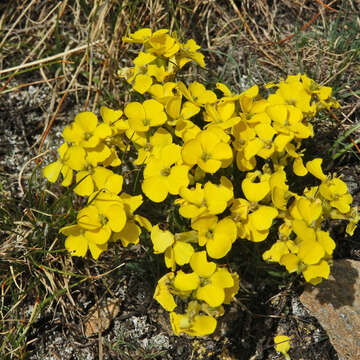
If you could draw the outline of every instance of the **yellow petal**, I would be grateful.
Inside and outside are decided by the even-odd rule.
[[[274,208],[269,206],[260,206],[259,208],[250,215],[252,224],[258,231],[266,230],[270,229],[271,226],[274,219],[278,214],[278,210]]]
[[[120,110],[114,110],[109,108],[105,106],[101,106],[100,111],[101,116],[105,123],[111,125],[115,122],[120,119],[123,114],[124,113]]]
[[[79,171],[83,170],[85,168],[86,164],[85,155],[86,157],[86,152],[82,147],[78,146],[70,146],[68,150],[66,156],[66,162],[65,160],[66,165],[67,165],[74,170]]]
[[[94,131],[98,123],[98,120],[95,114],[91,112],[82,112],[78,114],[77,114],[75,118],[75,122],[79,125],[80,125],[83,130],[83,131],[91,133]]]
[[[94,183],[92,178],[88,172],[89,171],[81,171],[76,174],[76,181],[77,185],[75,187],[73,191],[77,194],[81,196],[88,196],[94,192]]]
[[[191,258],[194,253],[194,250],[191,244],[180,241],[176,241],[173,247],[175,259],[176,263],[181,266],[185,264],[189,263]]]
[[[170,292],[167,283],[174,277],[174,273],[169,273],[165,275],[160,279],[159,280],[155,290],[154,296],[153,296],[155,300],[157,300],[164,309],[170,312],[174,310],[177,306],[174,299],[172,294]]]
[[[181,291],[185,291],[185,292],[194,290],[198,288],[200,284],[200,280],[198,275],[194,272],[190,273],[185,273],[181,270],[179,270],[176,275],[173,283],[175,288]]]
[[[107,250],[108,244],[106,243],[103,244],[89,243],[89,249],[93,258],[96,260],[98,259],[100,255],[103,251]]]
[[[80,226],[84,229],[93,230],[97,229],[102,226],[100,219],[99,212],[97,208],[93,205],[91,205],[82,209],[78,212],[77,219],[79,226]]]
[[[314,242],[316,241],[316,237],[315,230],[307,225],[305,221],[296,219],[292,221],[292,226],[293,230],[300,239],[306,241],[306,240]]]
[[[301,157],[299,157],[295,159],[293,165],[293,169],[294,173],[298,176],[305,176],[308,172],[304,165]]]
[[[123,178],[121,175],[117,174],[112,174],[107,180],[105,186],[106,189],[115,194],[119,194],[121,192],[123,184]]]
[[[88,243],[85,237],[81,233],[77,233],[79,234],[70,235],[66,238],[65,243],[65,248],[70,252],[72,256],[78,256],[83,257],[85,256],[88,249]]]
[[[152,229],[151,234],[151,238],[153,245],[155,254],[163,253],[169,247],[174,243],[174,236],[170,231],[166,230],[164,231],[160,229],[158,225],[155,225]]]
[[[140,74],[136,76],[135,81],[133,85],[133,89],[138,92],[138,93],[143,94],[148,91],[150,87],[152,84],[152,78],[148,75],[144,74]]]
[[[290,339],[288,336],[280,335],[281,336],[277,336],[274,338],[275,346],[276,344],[275,349],[276,351],[281,353],[285,355],[290,349]]]
[[[57,180],[60,174],[63,165],[60,161],[56,161],[52,163],[51,163],[43,168],[43,176],[48,179],[48,181],[52,182],[53,184]]]
[[[216,264],[213,262],[208,262],[207,259],[207,255],[206,251],[201,251],[193,254],[190,261],[190,265],[193,271],[197,273],[200,277],[207,277],[211,276],[214,272],[216,268]]]
[[[204,286],[197,289],[196,296],[197,299],[205,301],[209,306],[213,307],[217,307],[221,305],[224,302],[225,298],[225,294],[223,288],[220,288],[215,286],[211,284],[208,284]]]
[[[182,152],[182,157],[185,163],[190,164],[188,165],[193,165],[197,163],[199,158],[202,156],[203,151],[201,145],[199,141],[195,139],[194,139],[187,142],[183,145]]]
[[[265,197],[270,191],[270,186],[268,181],[263,181],[256,183],[252,182],[249,178],[245,178],[242,183],[241,186],[245,196],[249,201],[258,202],[265,198]]]
[[[285,266],[288,272],[291,273],[297,271],[299,266],[300,259],[294,254],[284,254],[280,259],[280,264]]]
[[[303,272],[303,275],[306,281],[309,282],[313,283],[315,285],[320,282],[321,282],[321,278],[325,278],[326,280],[329,276],[330,272],[330,267],[328,263],[324,260],[322,260],[320,264],[308,266]]]
[[[222,288],[229,288],[233,287],[234,283],[234,280],[231,273],[229,272],[227,268],[218,268],[214,274],[210,277],[211,284],[217,287]]]
[[[304,263],[308,265],[315,264],[319,262],[321,258],[323,258],[325,254],[325,252],[323,248],[320,244],[319,242],[315,241],[307,240],[309,241],[304,241],[300,243],[299,249],[298,256]]]
[[[115,204],[108,206],[105,210],[104,208],[103,214],[108,220],[107,224],[108,224],[112,231],[117,232],[121,231],[124,227],[126,223],[127,218],[126,213],[124,207],[122,203],[118,203],[120,204]]]
[[[323,172],[321,166],[323,159],[319,158],[317,158],[315,159],[307,162],[306,165],[307,170],[314,176],[319,179],[321,180],[325,180],[326,179],[326,175]]]
[[[143,180],[142,185],[142,190],[147,197],[154,202],[160,202],[164,201],[168,194],[168,183],[166,178],[161,176],[154,176]]]
[[[305,198],[300,198],[297,202],[297,207],[302,217],[309,225],[314,221],[318,219],[322,213],[322,203],[320,199],[317,199],[313,201],[310,200]]]
[[[207,315],[196,315],[193,321],[191,335],[196,336],[203,336],[211,334],[215,331],[217,324],[217,323],[216,319],[211,316]]]
[[[111,235],[111,230],[109,226],[105,225],[104,226],[98,229],[94,230],[89,230],[85,231],[84,235],[88,241],[90,246],[91,243],[92,244],[102,245],[106,243],[109,239]]]
[[[322,231],[317,231],[316,234],[318,242],[319,242],[325,251],[329,256],[332,255],[334,248],[335,250],[336,245],[334,241],[330,236],[328,232]]]

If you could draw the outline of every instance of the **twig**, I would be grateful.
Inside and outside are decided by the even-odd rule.
[[[58,113],[68,93],[80,70],[85,60],[86,57],[86,53],[82,58],[82,59],[74,75],[73,76],[71,81],[68,86],[59,103],[55,111],[55,112],[50,120],[48,125],[43,134],[41,138],[41,141],[38,149],[38,153],[41,151],[42,147],[47,136]]]
[[[327,110],[330,114],[338,123],[342,128],[344,131],[345,129],[345,128],[343,124],[342,124],[338,118],[331,109],[327,109]],[[360,154],[360,149],[356,142],[354,140],[350,135],[349,138],[351,142],[356,149],[359,154]]]
[[[29,63],[24,64],[10,68],[2,70],[0,70],[0,75],[6,73],[14,71],[17,71],[25,68],[43,64],[56,59],[63,57],[67,57],[70,55],[83,50],[90,46],[96,45],[102,42],[100,41],[96,41],[96,42],[80,46],[74,49],[68,50],[46,58],[37,60]]]
[[[3,91],[2,94],[3,94],[19,90],[20,89],[29,86],[45,83],[49,83],[48,82],[60,79],[64,77],[65,76],[61,75],[54,78],[43,80],[34,81],[29,83],[21,84],[13,88]]]
[[[4,37],[0,44],[0,48],[2,48],[2,47],[10,34],[11,34],[13,30],[19,22],[24,16],[30,8],[37,0],[32,0],[30,3],[21,14],[13,24],[9,30]]]
[[[312,19],[308,22],[303,25],[300,30],[303,31],[307,29],[321,14],[321,11],[320,11],[315,15],[314,15]],[[338,0],[335,0],[331,1],[329,5],[325,4],[321,1],[320,0],[316,0],[318,3],[322,5],[322,7],[337,12],[336,10],[330,7],[330,5],[331,5],[337,1]],[[274,42],[280,45],[287,41],[291,39],[295,36],[295,32],[284,39],[281,40],[277,42]]]

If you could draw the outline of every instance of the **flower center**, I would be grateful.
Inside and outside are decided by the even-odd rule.
[[[103,214],[99,214],[100,222],[102,225],[103,227],[108,221],[108,220]]]
[[[205,162],[211,159],[211,154],[205,153],[203,153],[201,159]]]
[[[170,173],[171,169],[169,168],[166,168],[162,169],[160,173],[162,177],[163,176],[166,177],[170,175]]]
[[[207,239],[212,239],[213,237],[213,230],[208,230],[205,236],[206,236]]]

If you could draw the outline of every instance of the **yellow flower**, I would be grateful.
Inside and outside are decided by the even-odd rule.
[[[204,85],[196,81],[190,84],[187,89],[184,83],[180,81],[178,84],[178,89],[186,98],[188,100],[198,107],[205,106],[203,105],[215,103],[217,100],[216,94],[210,90],[207,90]]]
[[[329,277],[330,271],[330,267],[328,263],[324,260],[322,260],[319,264],[311,265],[306,267],[306,269],[302,272],[304,277],[306,281],[311,283],[311,284],[315,285],[319,284],[322,280],[322,279],[326,279]]]
[[[123,203],[124,207],[127,217],[127,221],[123,229],[119,232],[113,232],[110,240],[115,241],[120,240],[123,246],[126,247],[130,244],[135,244],[139,243],[139,239],[141,232],[141,227],[145,228],[147,231],[151,232],[152,226],[149,220],[141,216],[133,213],[137,210],[136,209],[143,203],[142,195],[135,196],[131,196],[125,193],[121,193],[120,197]]]
[[[107,243],[111,235],[112,231],[120,231],[124,226],[126,222],[126,215],[121,203],[112,203],[102,207],[101,211],[94,205],[90,205],[79,211],[77,218],[77,224],[75,225],[66,226],[60,229],[60,233],[66,234],[65,247],[74,256],[85,256],[88,249],[89,249],[94,259],[97,259],[103,251],[107,249]]]
[[[185,273],[181,270],[179,270],[176,275],[173,282],[174,287],[182,293],[189,293],[194,290],[198,288],[200,284],[200,279],[198,275],[194,272],[190,273]]]
[[[266,174],[263,174],[259,171],[254,171],[256,172],[247,173],[246,178],[242,182],[241,186],[246,199],[252,202],[258,202],[264,199],[266,195],[270,192],[270,185],[269,183],[270,175]],[[254,182],[258,180],[258,182]]]
[[[216,105],[212,104],[207,104],[205,107],[204,120],[212,125],[216,125],[223,129],[227,129],[230,128],[239,122],[241,118],[235,114],[235,104],[229,101],[227,102],[217,103]]]
[[[126,122],[122,119],[123,111],[121,110],[114,110],[109,108],[105,106],[101,106],[100,111],[101,116],[105,124],[109,125],[111,129],[113,134],[112,135],[114,136],[118,134],[120,134],[126,131],[129,127],[128,123]]]
[[[278,209],[268,206],[261,205],[255,211],[248,215],[248,219],[244,224],[245,228],[247,228],[249,232],[249,236],[248,240],[255,242],[259,242],[264,241],[267,237],[269,233],[271,225],[272,225],[273,221],[278,214]]]
[[[335,177],[331,179],[326,179],[320,184],[319,189],[320,193],[324,198],[330,202],[330,205],[338,210],[343,214],[349,213],[350,209],[350,205],[352,202],[352,196],[348,192],[347,186],[339,177]]]
[[[200,49],[200,47],[193,39],[189,39],[185,44],[180,44],[180,51],[176,56],[176,62],[180,70],[186,63],[187,63],[192,60],[193,60],[199,65],[205,69],[204,55],[196,51]]]
[[[198,231],[199,246],[203,246],[206,245],[206,250],[209,256],[213,258],[218,259],[223,257],[230,251],[232,244],[236,239],[237,235],[237,230],[235,222],[229,217],[227,217],[219,221],[218,220],[217,216],[205,216],[207,217],[202,217],[196,220],[192,223],[192,228]]]
[[[218,268],[215,273],[212,274],[209,279],[209,283],[202,286],[197,289],[196,294],[197,299],[205,301],[210,307],[218,307],[225,302],[225,288],[232,288],[234,285],[234,280],[232,276],[226,268]]]
[[[158,301],[161,306],[166,310],[170,312],[174,310],[177,306],[175,302],[174,298],[169,289],[169,285],[173,279],[174,278],[174,274],[175,273],[171,272],[163,276],[163,277],[159,279],[153,296],[156,301]]]
[[[105,189],[115,194],[121,193],[123,182],[123,178],[121,175],[115,174],[110,170],[99,166],[93,169],[80,171],[76,175],[76,182],[77,184],[74,189],[75,193],[81,196],[88,196],[92,194],[95,190],[101,190]]]
[[[162,148],[167,145],[172,144],[172,137],[169,132],[162,128],[158,128],[155,132],[146,143],[138,149],[138,158],[134,162],[135,165],[139,165],[146,164],[150,159],[152,155],[158,157]]]
[[[177,199],[175,203],[180,204],[179,212],[182,217],[193,219],[200,216],[204,216],[206,214],[210,214],[214,215],[222,213],[227,207],[229,202],[233,197],[233,192],[232,183],[225,177],[221,177],[220,184],[218,185],[208,182],[205,184],[203,190],[200,183],[196,183],[194,188],[190,188],[182,187],[179,193],[182,199]]]
[[[151,229],[151,238],[153,245],[155,254],[165,253],[165,265],[170,268],[174,271],[177,264],[181,266],[189,263],[191,258],[194,253],[194,250],[190,242],[197,242],[196,232],[192,231],[180,233],[173,235],[170,231],[166,230],[161,230],[157,224]]]
[[[190,320],[189,314],[178,314],[174,312],[170,312],[170,320],[171,324],[174,334],[178,336],[183,333],[193,336],[203,336],[211,334],[215,331],[217,325],[217,321],[214,317],[207,315],[196,315]]]
[[[155,64],[149,64],[147,68],[147,73],[146,75],[150,77],[154,77],[158,82],[162,82],[166,81],[166,78],[172,75],[172,73],[168,71],[166,71],[164,66],[163,65],[159,66]],[[148,88],[146,91],[147,91],[150,89]]]
[[[142,104],[138,102],[132,102],[127,105],[124,110],[125,114],[128,118],[130,128],[138,132],[146,132],[152,127],[161,125],[165,123],[167,119],[167,117],[164,111],[163,105],[155,100],[151,99],[149,100],[145,100]]]
[[[228,143],[228,135],[223,132],[220,128],[210,128],[199,133],[196,138],[185,143],[182,150],[182,157],[185,163],[192,166],[196,164],[204,171],[210,173],[215,173],[221,167],[225,167],[231,164],[228,162],[232,160],[232,150]]]
[[[304,197],[298,197],[292,204],[289,209],[290,214],[294,219],[303,220],[309,225],[313,224],[321,215],[323,210],[322,207],[322,203],[320,199],[311,200]]]
[[[272,202],[275,207],[281,210],[287,210],[287,203],[292,193],[288,190],[290,188],[286,183],[287,179],[286,177],[286,173],[283,169],[283,167],[281,167],[272,173],[269,179],[269,183],[270,185]]]
[[[268,98],[268,102],[276,104],[285,104],[294,105],[304,113],[315,114],[315,106],[311,104],[311,95],[305,90],[304,86],[300,80],[300,74],[297,75],[293,77],[289,76],[286,81],[281,81],[278,85],[278,89],[275,94],[271,94]]]
[[[156,100],[161,103],[165,106],[169,100],[176,96],[174,94],[174,89],[176,88],[177,84],[174,82],[167,82],[162,85],[163,84],[155,84],[150,87],[149,92],[155,99]]]
[[[142,183],[142,189],[145,195],[151,200],[155,202],[162,202],[168,195],[168,193],[175,195],[179,194],[180,188],[189,184],[189,180],[188,175],[189,167],[185,165],[178,165],[181,161],[181,149],[180,145],[170,144],[163,147],[160,151],[159,157],[152,156],[149,160],[144,170],[144,179]]]
[[[163,56],[169,58],[173,56],[180,50],[180,46],[178,42],[174,38],[167,34],[168,30],[164,29],[160,29],[152,34],[150,38],[147,43],[147,51],[157,56]]]
[[[61,172],[63,177],[62,186],[69,186],[72,182],[73,172],[69,165],[65,164],[71,155],[67,143],[63,143],[58,149],[59,157],[55,162],[49,164],[43,168],[43,176],[53,183],[56,182]],[[80,148],[83,152],[85,156],[85,151]]]
[[[296,245],[290,240],[284,241],[278,240],[272,246],[269,250],[265,251],[262,256],[264,260],[275,262],[280,262],[280,259],[285,255],[290,253],[289,247],[290,248]]]
[[[275,346],[275,350],[283,354],[286,360],[290,360],[290,355],[289,357],[288,352],[290,349],[290,339],[289,337],[284,335],[279,335],[281,336],[276,336],[274,339]]]
[[[102,207],[100,211],[96,205],[96,201],[94,205],[90,205],[80,210],[77,217],[78,225],[85,229],[84,236],[89,240],[98,244],[103,244],[108,241],[111,235],[112,231],[117,232],[121,231],[125,225],[126,221],[126,214],[121,202],[113,203],[106,207]]]
[[[207,260],[207,256],[206,251],[201,251],[193,254],[190,261],[190,265],[193,271],[197,273],[200,277],[209,277],[215,272],[216,268],[216,264],[213,262],[208,262]]]
[[[152,34],[152,32],[150,28],[143,28],[139,30],[131,34],[130,33],[128,37],[123,37],[122,40],[123,42],[134,43],[144,43],[147,41],[148,41]]]
[[[99,145],[101,141],[111,136],[112,135],[112,131],[109,125],[105,123],[98,125],[98,120],[95,114],[91,112],[82,112],[76,115],[74,122],[65,128],[62,135],[66,141],[85,148],[94,148]]]

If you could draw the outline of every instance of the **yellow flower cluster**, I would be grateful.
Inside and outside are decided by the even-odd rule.
[[[70,186],[73,181],[73,172],[76,171],[74,192],[79,195],[88,197],[88,206],[78,212],[76,224],[63,227],[60,232],[67,236],[65,242],[66,249],[76,256],[85,256],[89,249],[94,259],[98,258],[103,251],[107,249],[108,241],[120,240],[123,245],[138,244],[142,226],[151,231],[151,224],[149,220],[138,215],[134,215],[134,211],[143,203],[142,195],[132,196],[122,192],[123,177],[107,168],[120,166],[121,162],[118,156],[117,149],[125,149],[123,142],[122,135],[129,127],[127,123],[121,119],[123,112],[119,110],[115,111],[102,106],[101,111],[103,122],[99,124],[97,116],[90,112],[82,112],[76,116],[74,122],[65,128],[62,135],[65,141],[58,149],[59,159],[43,168],[43,174],[51,182],[56,182],[61,173],[63,177],[62,186]]]
[[[176,73],[192,61],[205,68],[204,57],[198,51],[199,47],[193,39],[184,44],[164,29],[153,32],[149,29],[142,29],[124,38],[125,42],[142,44],[142,50],[134,61],[134,67],[119,70],[119,75],[126,79],[135,91],[143,95],[143,102],[129,102],[123,110],[100,109],[103,121],[100,125],[95,114],[86,111],[77,115],[74,122],[65,128],[63,134],[65,143],[58,148],[59,159],[44,168],[44,176],[54,183],[62,174],[64,187],[71,185],[76,171],[74,190],[76,194],[88,197],[88,205],[78,212],[76,224],[64,227],[59,231],[67,236],[65,245],[72,255],[85,256],[87,249],[95,259],[106,249],[109,241],[121,240],[123,246],[138,243],[142,227],[149,232],[155,254],[164,254],[165,265],[170,271],[159,280],[154,297],[170,314],[170,320],[174,333],[201,336],[214,332],[218,317],[224,313],[223,305],[231,302],[239,288],[239,276],[217,261],[227,255],[235,241],[261,242],[267,239],[276,222],[278,239],[263,255],[263,260],[277,262],[289,271],[303,274],[306,281],[316,284],[328,277],[335,243],[324,228],[330,219],[348,219],[347,234],[353,234],[359,218],[356,208],[351,208],[352,199],[344,182],[336,175],[325,176],[321,168],[322,159],[318,158],[303,164],[302,140],[314,136],[311,120],[321,109],[340,106],[331,96],[332,88],[319,85],[305,75],[292,75],[276,84],[267,84],[264,89],[271,93],[265,98],[259,95],[259,87],[255,85],[241,94],[233,94],[225,84],[218,83],[213,91],[196,81],[188,84],[176,80]],[[142,193],[154,203],[170,204],[182,224],[165,230],[143,217],[133,214],[143,202],[142,195],[133,196],[122,192],[123,177],[108,167],[117,168],[121,165],[119,155],[127,151],[135,154],[133,164],[143,170],[141,184]],[[303,177],[310,172],[320,184],[306,189],[300,194],[291,191],[287,178],[289,170],[296,176]],[[183,313],[174,311],[181,308],[185,309]]]

